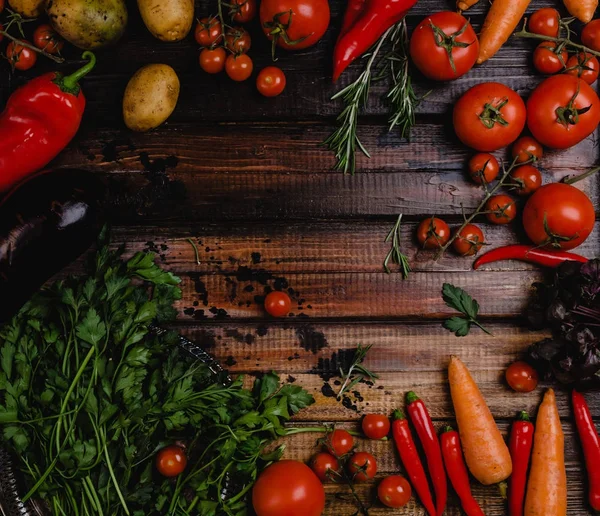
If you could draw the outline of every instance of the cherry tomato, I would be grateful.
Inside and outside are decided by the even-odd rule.
[[[184,450],[180,446],[172,445],[161,449],[156,456],[156,467],[160,474],[166,477],[172,477],[177,476],[183,472],[187,464],[187,458]]]
[[[240,23],[247,23],[254,19],[257,10],[256,5],[256,0],[232,0],[231,2],[230,15],[233,21]]]
[[[387,436],[389,433],[391,426],[390,420],[387,416],[378,414],[367,414],[362,421],[362,428],[364,435],[370,439],[381,439]]]
[[[222,37],[222,27],[218,17],[206,17],[199,20],[195,28],[194,36],[197,43],[204,47],[210,47],[218,43]]]
[[[455,105],[453,115],[454,128],[459,139],[466,145],[480,151],[488,152],[496,150],[506,146],[516,140],[524,128],[526,119],[526,110],[524,102],[518,94],[507,86],[499,83],[490,82],[477,85],[468,90],[458,101]]]
[[[402,475],[393,475],[385,478],[379,483],[377,491],[379,500],[386,506],[392,508],[400,508],[405,506],[410,500],[412,491],[409,483]]]
[[[499,173],[500,168],[497,160],[493,155],[486,153],[477,153],[469,160],[468,167],[469,175],[473,182],[480,184],[489,183],[496,179]]]
[[[237,82],[245,81],[251,76],[253,69],[253,63],[251,58],[245,54],[239,55],[229,55],[227,58],[225,67],[227,75],[233,80]]]
[[[375,458],[370,453],[364,452],[358,452],[353,454],[348,463],[348,470],[353,476],[354,480],[359,481],[365,481],[375,477],[377,470],[377,466]]]
[[[562,183],[553,183],[542,186],[528,199],[523,211],[523,223],[526,233],[536,246],[543,246],[549,249],[571,250],[585,241],[593,229],[595,220],[595,213],[594,206],[586,194],[573,186]]]
[[[450,230],[448,224],[441,219],[433,217],[422,220],[417,229],[417,239],[420,245],[425,249],[438,249],[447,243],[450,238]]]
[[[59,54],[64,46],[64,41],[50,25],[46,24],[42,24],[35,29],[33,37],[34,45],[50,54]]]
[[[559,72],[565,68],[568,58],[568,52],[564,49],[557,51],[557,44],[553,42],[545,41],[538,45],[533,54],[533,64],[536,70],[545,75],[551,75]]]
[[[37,60],[37,53],[15,42],[11,41],[6,48],[6,57],[10,63],[13,69],[24,71],[33,67]]]
[[[516,163],[535,162],[542,158],[543,154],[543,149],[540,143],[532,137],[524,136],[520,138],[513,144],[511,152],[513,159],[516,158]]]
[[[313,471],[305,464],[292,460],[281,460],[270,465],[260,474],[252,490],[252,503],[257,516],[321,516],[325,507],[325,492],[322,484]]]
[[[550,8],[542,8],[533,13],[529,19],[529,31],[533,33],[556,38],[558,37],[560,28],[560,14],[556,9]]]
[[[291,299],[287,293],[280,291],[271,291],[266,297],[264,303],[265,309],[272,317],[284,317],[288,315],[291,309]]]
[[[313,471],[322,482],[333,480],[335,480],[335,472],[339,471],[339,462],[335,457],[328,453],[321,452],[315,455],[310,462],[310,466]]]
[[[282,93],[286,85],[286,78],[284,72],[279,68],[272,66],[268,66],[259,72],[256,82],[258,91],[265,97],[275,97]]]
[[[228,50],[237,55],[247,53],[251,46],[251,38],[248,32],[244,29],[240,27],[236,27],[228,30],[225,35],[225,45]]]
[[[276,38],[277,45],[286,50],[298,50],[307,48],[317,43],[324,35],[329,25],[330,19],[330,10],[328,0],[261,0],[260,5],[260,22],[264,32],[270,39]]]
[[[578,143],[594,132],[600,122],[600,99],[590,85],[578,78],[566,74],[562,74],[545,79],[530,95],[527,104],[527,120],[529,129],[532,134],[542,145],[552,148],[560,149],[570,147]]]
[[[591,21],[585,25],[581,33],[581,40],[584,46],[596,51],[600,51],[600,19],[596,19]]]
[[[508,384],[515,392],[526,393],[533,391],[538,385],[538,375],[534,368],[525,362],[517,361],[510,365],[507,369],[505,373],[506,380]]]
[[[457,238],[453,242],[452,246],[456,253],[462,256],[471,256],[476,254],[481,248],[484,245],[485,241],[483,233],[480,228],[473,224],[467,224],[458,234]]]
[[[499,194],[491,197],[487,202],[485,206],[485,211],[490,212],[485,215],[489,222],[496,224],[507,224],[514,220],[517,212],[515,202],[510,196],[503,194]]]
[[[216,74],[222,72],[224,69],[227,56],[226,52],[221,46],[213,49],[205,48],[200,52],[199,60],[201,68],[206,72],[212,74]]]
[[[353,437],[348,432],[344,430],[335,429],[335,430],[327,435],[325,444],[330,453],[336,457],[340,457],[347,454],[353,449],[354,443]]]
[[[526,196],[531,194],[537,190],[542,186],[542,177],[538,169],[530,165],[523,165],[518,167],[511,172],[512,183],[515,184],[514,189],[515,193],[520,196]]]
[[[577,54],[570,57],[567,63],[566,73],[580,78],[590,85],[594,83],[598,79],[600,67],[600,63],[596,57],[590,54],[583,52]]]
[[[410,42],[410,55],[415,66],[427,77],[434,80],[442,81],[453,80],[467,73],[475,65],[479,52],[479,42],[476,34],[468,20],[456,12],[445,11],[433,14],[424,19],[413,32]]]

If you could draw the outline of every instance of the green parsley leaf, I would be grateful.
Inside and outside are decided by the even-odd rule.
[[[479,310],[479,304],[465,291],[461,288],[444,282],[442,289],[442,297],[447,306],[456,310],[462,313],[464,317],[454,316],[444,321],[443,326],[450,331],[454,332],[456,336],[465,336],[470,332],[471,325],[475,325],[479,327],[486,333],[492,335],[489,331],[481,325],[477,319]]]
[[[261,403],[274,394],[278,389],[280,380],[277,374],[273,372],[264,374],[262,377],[256,379],[254,385],[254,394],[258,399],[260,403]]]
[[[315,402],[314,397],[297,385],[288,384],[283,386],[282,386],[278,393],[278,395],[286,397],[291,414],[294,414],[307,407]]]
[[[96,310],[92,307],[88,311],[81,323],[76,326],[76,333],[79,338],[93,346],[97,346],[106,335],[106,326],[104,322],[102,322]]]

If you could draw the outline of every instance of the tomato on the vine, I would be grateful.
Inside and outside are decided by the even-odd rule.
[[[533,64],[536,70],[545,75],[551,75],[559,72],[565,68],[568,58],[568,53],[564,47],[558,48],[556,42],[544,41],[538,45],[533,54]]]
[[[571,250],[585,241],[593,229],[595,220],[595,214],[594,205],[586,194],[573,186],[563,183],[552,183],[540,187],[528,200],[523,211],[523,223],[526,233],[535,245],[551,249]]]
[[[600,63],[596,57],[588,53],[582,52],[570,57],[567,62],[566,69],[566,73],[580,78],[590,85],[594,83],[598,79],[600,68]]]
[[[222,25],[217,17],[206,17],[199,20],[195,28],[194,36],[197,43],[204,47],[210,47],[218,43],[222,36]]]
[[[184,449],[176,445],[172,445],[161,449],[157,454],[155,463],[156,467],[160,474],[166,477],[172,477],[177,476],[183,472],[187,464],[187,459]]]
[[[364,434],[370,439],[381,439],[387,436],[390,430],[391,426],[390,420],[387,416],[379,414],[369,414],[364,416],[361,426]]]
[[[508,384],[514,391],[521,393],[527,393],[532,391],[537,387],[538,381],[538,375],[534,368],[525,362],[517,361],[510,365],[505,372],[505,377]]]
[[[447,223],[441,219],[434,217],[430,217],[420,222],[417,231],[417,239],[420,245],[425,249],[438,249],[447,243],[450,238],[450,229]]]
[[[333,476],[340,468],[338,460],[333,455],[324,452],[320,452],[313,457],[310,462],[310,466],[313,471],[322,482],[332,480]]]
[[[227,75],[233,80],[237,82],[245,81],[251,76],[253,69],[253,63],[251,58],[246,54],[242,54],[240,55],[229,55],[227,58],[225,68]]]
[[[514,143],[511,150],[511,154],[514,160],[516,158],[516,163],[535,162],[541,159],[543,155],[543,146],[536,140],[529,136],[523,136]]]
[[[237,55],[247,53],[251,47],[251,38],[248,32],[243,28],[239,27],[235,27],[228,30],[225,35],[225,45],[228,50]]]
[[[231,0],[230,15],[233,21],[240,23],[247,23],[253,20],[256,15],[256,0]]]
[[[34,66],[37,60],[37,53],[32,50],[13,41],[11,41],[6,48],[6,57],[14,70],[15,69],[22,71],[28,70]]]
[[[227,54],[225,50],[221,46],[213,49],[205,48],[200,52],[199,60],[201,68],[206,72],[212,74],[216,74],[224,71]]]
[[[600,51],[600,19],[595,19],[586,24],[583,29],[581,33],[581,40],[584,46],[596,51]]]
[[[413,32],[410,42],[410,55],[415,66],[427,77],[434,80],[442,81],[453,80],[467,73],[475,65],[479,52],[479,42],[476,34],[468,20],[457,12],[443,11],[429,16],[420,23]]]
[[[514,90],[500,83],[490,82],[477,85],[468,90],[458,101],[455,105],[453,113],[453,124],[457,135],[464,144],[477,150],[487,152],[497,150],[510,144],[521,134],[526,122],[526,110],[524,102]]]
[[[507,224],[514,220],[517,212],[515,202],[510,196],[503,194],[491,196],[485,205],[486,217],[489,222],[496,224]]]
[[[291,309],[291,299],[287,293],[280,291],[271,291],[266,297],[264,303],[265,309],[272,317],[284,317],[288,315]]]
[[[542,8],[533,13],[529,19],[529,31],[533,33],[556,38],[558,37],[560,28],[560,14],[555,8]]]
[[[45,51],[50,54],[59,54],[63,48],[65,42],[49,24],[41,24],[35,30],[33,36],[33,42],[36,47]]]
[[[471,256],[476,254],[481,248],[484,245],[485,241],[483,233],[479,227],[473,224],[467,224],[458,234],[456,239],[453,241],[452,246],[456,253],[462,256]]]
[[[542,176],[538,169],[530,165],[523,165],[514,169],[511,173],[511,179],[514,184],[513,188],[515,193],[520,196],[527,196],[538,190],[542,185]]]
[[[286,85],[286,78],[284,73],[280,68],[273,66],[268,66],[261,70],[257,76],[256,83],[258,91],[265,97],[275,97],[282,93]]]
[[[468,163],[468,172],[472,181],[480,185],[492,182],[497,178],[500,168],[497,159],[492,155],[488,153],[479,153],[472,156]]]
[[[402,475],[393,475],[385,478],[379,483],[377,491],[379,500],[386,506],[392,508],[400,508],[405,506],[410,500],[412,491],[409,483]]]
[[[354,480],[359,481],[366,481],[375,477],[377,470],[377,464],[375,458],[370,453],[364,452],[358,452],[353,454],[348,463],[348,470],[353,476]]]
[[[336,429],[327,435],[325,441],[325,445],[332,455],[339,457],[347,454],[353,449],[354,443],[353,436],[344,430]]]
[[[530,132],[540,143],[550,148],[561,149],[570,147],[578,143],[594,132],[600,122],[600,99],[591,86],[582,80],[567,74],[561,74],[546,79],[534,89],[527,102],[527,121]]]

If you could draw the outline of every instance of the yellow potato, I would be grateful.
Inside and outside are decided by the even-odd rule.
[[[131,78],[125,90],[123,101],[123,115],[126,126],[133,131],[144,132],[157,127],[165,121],[171,114],[176,106],[180,90],[180,82],[173,68],[165,64],[150,64],[139,69]]]
[[[146,26],[153,36],[163,41],[179,41],[186,37],[192,26],[194,15],[194,0],[137,0],[139,11]]]
[[[29,18],[36,18],[40,16],[44,10],[46,0],[8,0],[8,3],[11,9],[15,11],[24,17]]]

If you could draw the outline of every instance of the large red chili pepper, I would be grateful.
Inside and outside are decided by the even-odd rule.
[[[453,487],[460,499],[462,507],[467,516],[485,516],[477,501],[473,498],[470,487],[469,477],[462,453],[460,440],[458,432],[448,425],[444,429],[440,439],[441,443],[441,448],[447,473]]]
[[[413,487],[430,516],[434,516],[436,513],[428,481],[410,430],[407,420],[401,410],[396,410],[393,415],[392,430],[394,441],[402,463],[407,473]]]
[[[408,10],[415,4],[417,0],[367,0],[363,13],[355,22],[353,26],[338,40],[334,50],[334,63],[333,80],[336,81],[343,72],[352,62],[363,54],[383,35],[386,30],[403,18]]]
[[[575,420],[582,446],[584,454],[588,476],[589,490],[588,500],[590,504],[595,511],[600,511],[600,442],[599,437],[591,416],[590,410],[583,395],[575,390],[572,390],[572,398]]]
[[[441,516],[446,505],[447,499],[447,480],[442,457],[438,436],[428,411],[425,405],[414,392],[410,391],[407,395],[407,409],[418,436],[420,438],[427,460],[428,467],[434,488],[436,501],[436,510],[437,516]]]
[[[575,261],[585,263],[589,259],[573,253],[556,251],[551,251],[526,245],[510,245],[495,249],[486,253],[478,258],[473,265],[474,269],[477,269],[483,265],[504,260],[518,260],[554,268],[567,261]]]
[[[349,0],[345,13],[340,33],[338,37],[338,41],[353,27],[356,21],[360,18],[364,11],[366,4],[366,0]]]
[[[85,98],[78,83],[95,65],[95,55],[90,52],[83,52],[83,58],[89,62],[71,75],[65,77],[56,72],[47,73],[32,80],[18,89],[9,97],[4,111],[0,116],[0,191],[4,190],[30,174],[44,167],[68,144],[75,135],[79,127],[85,107]]]
[[[509,481],[509,516],[522,516],[527,478],[527,474],[533,442],[534,427],[529,418],[527,412],[523,411],[518,414],[517,420],[512,425],[509,448],[513,466],[513,471]]]

